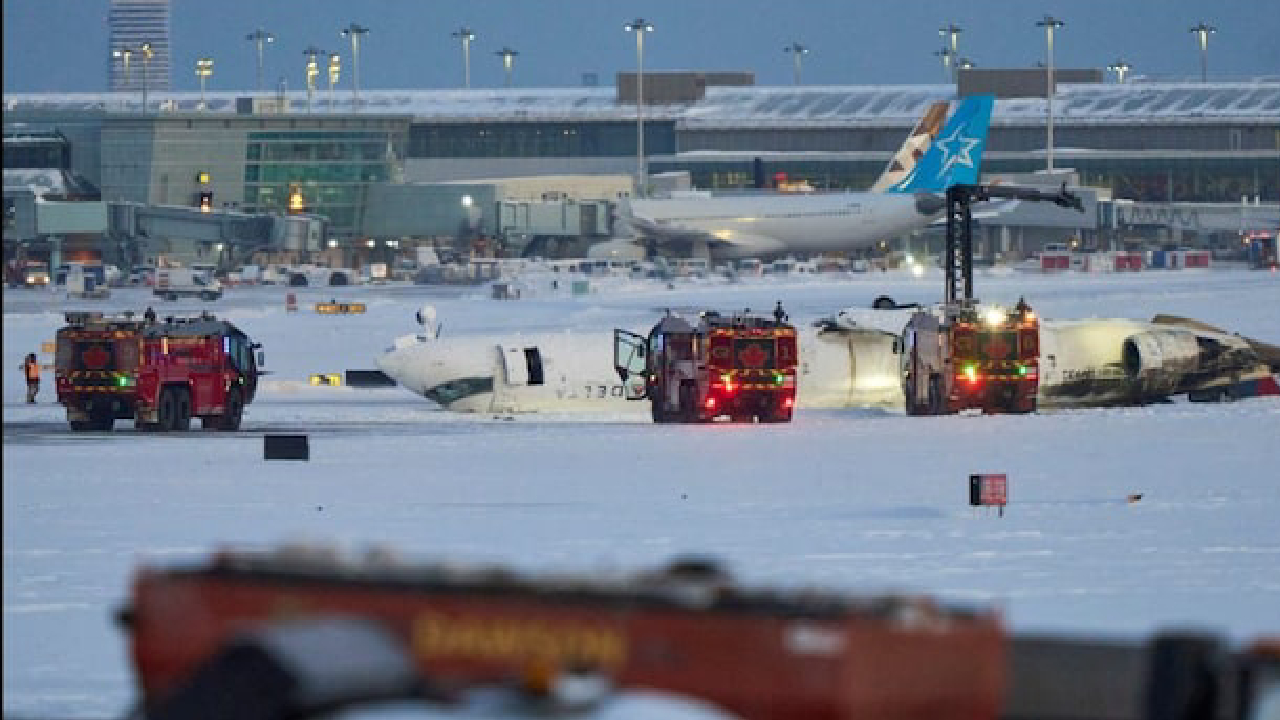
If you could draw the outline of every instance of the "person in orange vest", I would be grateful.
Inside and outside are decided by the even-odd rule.
[[[35,353],[28,353],[24,362],[20,367],[24,372],[27,383],[27,403],[32,404],[36,403],[36,396],[39,390],[40,376],[40,367]]]

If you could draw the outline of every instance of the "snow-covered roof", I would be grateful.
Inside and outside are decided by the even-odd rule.
[[[98,191],[90,182],[70,171],[57,168],[4,168],[3,173],[3,187],[7,190],[29,190],[38,196],[84,196],[95,195]]]
[[[8,189],[29,189],[37,195],[65,195],[67,191],[67,182],[62,170],[55,168],[25,169],[14,169],[4,168],[3,173],[3,188]]]
[[[953,85],[839,86],[709,86],[703,99],[687,105],[646,106],[645,118],[677,121],[684,127],[873,126],[910,124],[920,117],[930,103],[954,98]],[[1273,122],[1280,114],[1280,81],[1268,79],[1250,82],[1190,83],[1061,84],[1055,97],[1055,115],[1071,123],[1107,123],[1249,121]],[[513,88],[458,90],[366,90],[361,95],[361,112],[383,115],[406,115],[417,119],[438,121],[515,120],[629,120],[635,118],[635,106],[618,103],[615,88]],[[135,111],[141,107],[139,93],[9,94],[3,96],[5,110],[72,110]],[[1047,111],[1045,98],[1008,98],[996,102],[993,124],[1037,123]],[[188,113],[199,109],[199,93],[151,93],[150,109]],[[351,112],[353,97],[348,93],[336,94],[331,107],[328,93],[315,93],[311,100],[311,113]],[[211,93],[205,97],[208,113],[234,113],[241,93]],[[307,112],[307,93],[295,91],[284,94],[291,113]]]

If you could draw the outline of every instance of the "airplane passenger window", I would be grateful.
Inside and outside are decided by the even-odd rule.
[[[524,349],[528,371],[528,385],[540,385],[544,384],[544,378],[543,365],[539,350],[536,346]]]

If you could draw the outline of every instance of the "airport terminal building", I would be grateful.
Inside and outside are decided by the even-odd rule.
[[[211,213],[309,213],[325,217],[329,245],[361,245],[379,239],[529,234],[506,218],[503,202],[591,202],[607,208],[637,174],[638,129],[634,74],[620,73],[616,87],[392,91],[363,91],[357,109],[350,94],[208,94],[153,92],[145,109],[134,92],[90,95],[5,94],[5,249],[41,228],[20,221],[36,198],[204,208]],[[1002,246],[1113,232],[1207,246],[1250,229],[1276,229],[1273,209],[1280,200],[1280,81],[1103,84],[1100,71],[1063,69],[1054,96],[1054,166],[1092,192],[1088,218],[1065,218],[1047,210],[1007,219]],[[758,87],[749,73],[646,72],[642,130],[650,192],[675,177],[674,186],[725,191],[797,182],[815,189],[864,189],[872,183],[930,104],[970,93],[996,93],[983,176],[1026,178],[1046,168],[1046,96],[1043,72],[1033,70],[964,70],[957,85]],[[611,234],[606,210],[594,209],[597,220],[579,231],[604,238]]]

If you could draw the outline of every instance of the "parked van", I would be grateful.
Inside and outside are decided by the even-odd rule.
[[[21,273],[22,284],[27,287],[47,287],[50,283],[50,276],[48,264],[43,262],[33,261],[27,261]]]
[[[205,273],[187,268],[164,268],[157,270],[153,294],[167,300],[175,300],[182,296],[192,296],[208,301],[218,300],[222,295],[223,286],[216,278],[208,277]]]

